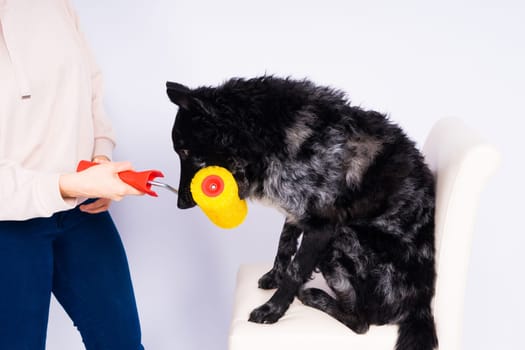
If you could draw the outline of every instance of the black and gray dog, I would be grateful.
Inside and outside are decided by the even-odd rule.
[[[318,86],[307,80],[296,80],[265,76],[251,79],[231,79],[220,86],[191,89],[176,83],[167,82],[167,92],[172,102],[179,106],[172,133],[174,147],[181,160],[181,173],[178,207],[182,209],[196,206],[188,187],[196,170],[208,165],[220,165],[231,171],[239,185],[239,196],[271,203],[285,213],[286,218],[273,268],[259,279],[259,287],[265,289],[278,288],[269,301],[251,312],[250,321],[261,323],[274,323],[284,314],[296,295],[304,304],[326,312],[358,333],[365,333],[371,324],[399,324],[396,350],[432,350],[438,345],[431,307],[435,284],[434,247],[434,180],[421,155],[402,130],[379,113],[351,106],[343,93],[331,88]],[[316,269],[322,273],[336,298],[319,289],[301,289]]]

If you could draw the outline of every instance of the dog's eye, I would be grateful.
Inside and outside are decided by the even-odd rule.
[[[181,159],[186,159],[188,158],[190,153],[188,149],[180,149],[178,152],[179,155]]]

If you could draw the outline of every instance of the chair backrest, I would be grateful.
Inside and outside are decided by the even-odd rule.
[[[437,177],[436,198],[436,267],[437,271],[436,292],[433,303],[440,348],[446,350],[460,350],[461,344],[465,287],[472,236],[479,197],[484,185],[499,165],[499,154],[493,146],[486,142],[475,132],[458,119],[448,118],[438,121],[429,134],[423,149],[427,163]]]

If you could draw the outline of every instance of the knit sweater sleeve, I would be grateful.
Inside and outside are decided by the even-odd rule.
[[[12,161],[0,159],[0,220],[24,220],[37,217],[48,217],[57,212],[73,208],[77,203],[78,199],[65,199],[60,195],[59,182],[59,178],[60,174],[50,172],[32,171],[24,168]]]
[[[115,146],[115,140],[113,128],[107,115],[103,103],[103,77],[100,69],[94,58],[91,50],[83,33],[80,29],[79,19],[69,0],[64,0],[65,5],[74,23],[86,58],[88,62],[91,73],[92,91],[92,114],[94,130],[94,144],[93,157],[102,155],[112,159],[112,153]]]

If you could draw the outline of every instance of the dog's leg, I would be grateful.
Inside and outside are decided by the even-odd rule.
[[[315,230],[304,232],[301,244],[292,262],[288,267],[276,291],[269,301],[252,311],[248,321],[259,323],[274,323],[285,313],[298,291],[300,286],[310,277],[317,263],[320,256],[328,244],[334,232],[333,227],[328,228],[321,228],[319,224]]]
[[[335,299],[322,290],[313,288],[299,291],[298,297],[305,305],[313,307],[327,313],[344,324],[355,332],[359,334],[365,333],[369,328],[369,324],[360,315],[357,293],[352,284],[348,272],[341,264],[336,261],[332,262],[321,267],[322,272],[329,286],[334,292],[337,299]]]
[[[301,302],[306,305],[315,308],[328,314],[344,324],[358,334],[363,334],[369,329],[369,325],[365,322],[361,321],[358,316],[343,310],[340,303],[329,295],[323,290],[315,288],[310,288],[299,291],[298,297]]]
[[[302,232],[298,227],[286,221],[283,228],[280,238],[278,248],[273,267],[272,269],[260,278],[258,282],[259,288],[266,289],[272,289],[277,288],[287,267],[290,264],[292,257],[297,251],[298,239]]]

